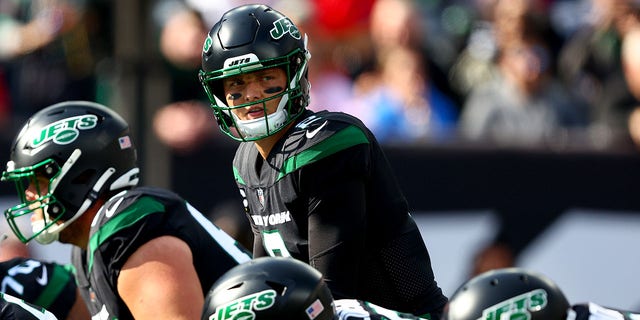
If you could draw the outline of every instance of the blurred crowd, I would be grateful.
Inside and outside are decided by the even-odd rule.
[[[636,110],[640,92],[634,70],[638,45],[640,1],[630,0],[381,0],[349,1],[327,0],[287,1],[268,0],[268,4],[292,17],[310,39],[311,61],[312,109],[345,111],[362,119],[383,143],[472,143],[561,148],[582,147],[604,149],[620,143],[632,142],[639,137]],[[217,16],[231,7],[251,1],[191,1],[160,0],[156,12],[161,52],[174,68],[193,74],[199,67],[200,43]],[[179,92],[175,98],[179,102],[160,109],[157,121],[173,121],[180,115],[191,114],[183,120],[186,125],[196,123],[206,106],[192,95],[185,100]],[[194,133],[194,139],[177,141],[175,135],[161,139],[177,150],[188,151],[198,140]],[[208,133],[198,137],[212,136]]]
[[[312,110],[339,110],[356,115],[366,123],[382,143],[477,143],[493,145],[609,148],[617,143],[640,140],[640,113],[636,111],[640,94],[636,54],[640,49],[640,1],[633,0],[305,0],[264,0],[267,4],[291,16],[310,40],[311,58]],[[113,3],[101,0],[44,0],[22,1],[0,1],[0,134],[6,139],[13,136],[15,124],[42,107],[61,100],[84,99],[106,103],[113,90],[108,86],[114,79],[113,43],[115,37],[112,18]],[[159,139],[177,152],[188,152],[217,133],[197,79],[202,43],[209,29],[222,13],[234,6],[254,1],[156,0],[149,3],[149,15],[159,55],[165,60],[171,83],[170,102],[157,108],[151,127],[162,128],[169,122],[176,131],[154,130]]]

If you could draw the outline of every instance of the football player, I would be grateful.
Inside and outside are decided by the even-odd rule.
[[[35,259],[17,257],[12,259],[0,262],[0,292],[46,309],[52,313],[59,319],[88,319],[89,315],[84,302],[78,291],[72,271],[66,266],[56,263],[39,261]]]
[[[441,320],[475,320],[479,319],[488,320],[512,319],[545,320],[627,320],[640,319],[640,314],[607,308],[594,303],[577,304],[572,306],[558,285],[545,275],[520,268],[503,268],[488,271],[476,276],[465,283],[455,291],[446,307]]]
[[[232,267],[250,259],[250,254],[181,197],[167,190],[151,187],[138,187],[139,169],[136,163],[136,148],[130,136],[128,125],[117,113],[103,105],[84,101],[67,101],[50,106],[39,111],[28,120],[12,144],[10,158],[1,180],[15,182],[21,203],[6,210],[5,216],[17,237],[25,243],[33,239],[43,244],[57,241],[74,245],[71,259],[76,271],[76,280],[93,318],[103,319],[197,319],[201,314],[193,306],[203,304],[206,291],[219,276]]]
[[[12,296],[4,293],[0,293],[0,319],[7,320],[57,320],[58,318],[52,313],[43,308],[26,302],[21,299]]]
[[[218,279],[207,295],[201,320],[243,319],[266,320],[277,320],[281,319],[300,320],[385,320],[424,319],[413,315],[390,310],[368,302],[352,299],[335,300],[323,279],[322,274],[307,264],[293,258],[273,257],[261,257],[235,267]]]
[[[436,282],[425,242],[408,210],[408,206],[385,155],[371,132],[357,119],[347,114],[323,111],[316,113],[308,109],[310,84],[307,75],[310,56],[306,37],[288,17],[265,5],[244,5],[226,12],[211,29],[204,43],[200,79],[209,99],[219,127],[226,135],[241,142],[233,161],[234,174],[254,235],[253,257],[270,256],[293,257],[309,264],[321,272],[335,297],[361,299],[388,308],[418,315],[438,315],[447,300]]]

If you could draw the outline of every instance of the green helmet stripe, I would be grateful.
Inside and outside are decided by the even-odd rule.
[[[304,166],[315,162],[332,155],[340,151],[359,144],[368,144],[369,140],[363,131],[359,128],[355,126],[349,126],[314,146],[286,159],[281,169],[277,181],[288,174]]]
[[[90,255],[89,256],[88,270],[91,271],[93,263],[94,253],[107,239],[119,231],[132,225],[149,215],[155,213],[164,212],[165,208],[163,204],[156,200],[150,197],[142,197],[133,204],[117,214],[103,225],[99,229],[96,233],[92,235],[89,244]]]

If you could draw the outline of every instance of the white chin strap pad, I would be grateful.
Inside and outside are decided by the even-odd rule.
[[[59,232],[52,233],[48,230],[43,230],[45,227],[45,220],[37,220],[31,222],[32,230],[35,233],[40,232],[42,229],[43,231],[34,238],[37,242],[44,245],[49,244],[53,242],[58,240],[59,236]]]
[[[287,117],[287,112],[284,110],[279,110],[274,113],[266,117],[266,121],[264,117],[258,119],[248,120],[237,120],[238,130],[247,138],[254,138],[264,136],[266,136],[268,132],[273,132],[281,128],[286,121]],[[266,128],[268,123],[268,129]]]
[[[237,125],[237,128],[245,138],[256,138],[266,136],[268,132],[272,133],[283,127],[288,118],[288,114],[284,107],[287,105],[289,95],[285,94],[281,98],[276,111],[268,116],[257,119],[249,120],[240,120],[232,111],[231,113]]]

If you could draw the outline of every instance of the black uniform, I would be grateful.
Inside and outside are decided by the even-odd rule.
[[[330,288],[336,299],[353,298],[372,302],[386,308],[419,315],[426,313],[439,314],[447,300],[435,282],[428,252],[418,228],[408,212],[408,206],[382,150],[369,130],[356,118],[343,113],[305,111],[298,122],[273,148],[264,162],[253,142],[244,142],[239,146],[233,163],[235,176],[255,238],[253,256],[290,256],[309,263],[323,273]]]
[[[402,313],[392,310],[386,309],[368,302],[352,299],[339,299],[334,302],[336,313],[336,320],[409,320],[430,319],[428,318],[423,318],[412,315],[413,314]]]
[[[573,305],[569,311],[567,318],[567,320],[629,320],[640,319],[640,313],[637,313],[604,307],[591,302],[589,303]]]
[[[75,302],[77,289],[72,272],[67,268],[59,264],[39,261],[38,260],[23,258],[14,258],[0,263],[0,292],[5,293],[9,295],[46,309],[53,313],[58,319],[65,319]]]
[[[57,320],[56,316],[52,313],[39,306],[27,303],[21,299],[0,292],[0,319],[5,320]]]
[[[192,252],[194,265],[199,277],[204,296],[215,280],[226,271],[239,263],[250,260],[250,253],[244,249],[232,238],[214,225],[199,212],[176,194],[162,189],[142,187],[118,194],[108,201],[97,214],[91,228],[88,249],[73,248],[72,261],[77,270],[78,285],[88,305],[90,313],[94,316],[100,314],[102,319],[134,319],[117,292],[117,281],[120,270],[129,257],[142,245],[155,238],[168,235],[179,238],[188,244]]]

